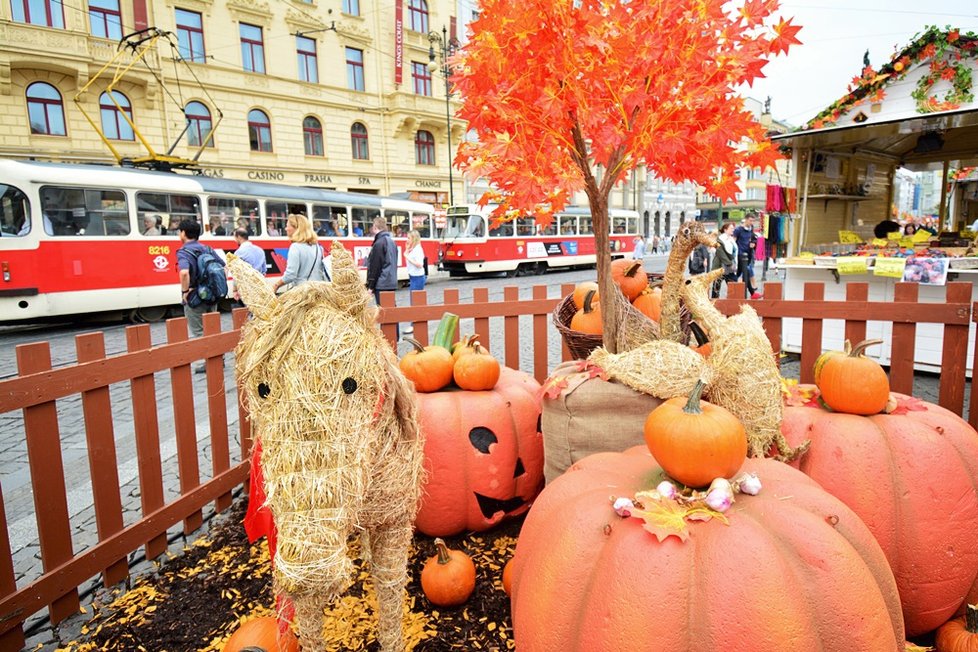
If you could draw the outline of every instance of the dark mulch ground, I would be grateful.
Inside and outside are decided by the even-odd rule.
[[[217,518],[210,531],[154,573],[138,578],[128,592],[119,587],[93,606],[93,613],[77,639],[61,649],[73,652],[104,650],[145,650],[153,652],[218,651],[243,619],[272,613],[271,573],[266,542],[249,544],[241,526],[246,500],[240,499],[228,513]],[[409,649],[428,652],[513,649],[509,601],[502,589],[501,574],[504,563],[512,556],[522,519],[507,522],[489,532],[445,538],[450,548],[465,550],[477,566],[476,591],[464,606],[449,609],[432,606],[420,589],[420,572],[425,560],[436,552],[432,538],[417,534],[411,560],[405,632]],[[362,571],[347,595],[339,599],[327,613],[324,630],[334,650],[376,651],[374,601],[367,574]]]

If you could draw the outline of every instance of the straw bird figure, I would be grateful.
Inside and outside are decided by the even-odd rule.
[[[662,288],[660,335],[661,339],[685,344],[686,336],[682,330],[680,303],[684,281],[684,275],[688,258],[695,248],[701,244],[711,247],[717,246],[717,233],[708,233],[702,222],[692,221],[681,225],[671,249]]]
[[[409,551],[422,476],[423,443],[418,428],[414,389],[399,371],[396,356],[375,325],[376,310],[350,255],[338,241],[332,244],[333,283],[308,282],[277,297],[250,266],[230,255],[228,266],[253,317],[245,326],[236,354],[238,383],[244,390],[257,438],[261,442],[266,504],[273,515],[278,536],[273,576],[275,592],[292,600],[303,651],[324,649],[322,626],[325,607],[351,585],[353,567],[348,544],[359,535],[378,597],[378,639],[384,652],[403,650],[402,613]]]

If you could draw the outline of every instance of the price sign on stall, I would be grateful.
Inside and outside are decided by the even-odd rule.
[[[840,230],[838,233],[840,243],[845,244],[859,244],[863,243],[863,239],[856,233],[848,230]]]
[[[837,266],[836,268],[839,275],[847,275],[866,274],[868,273],[866,257],[860,256],[845,256],[836,259]]]
[[[893,257],[878,257],[875,259],[874,276],[892,277],[902,279],[904,274],[904,270],[906,265],[906,259]]]

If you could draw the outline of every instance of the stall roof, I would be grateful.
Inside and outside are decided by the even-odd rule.
[[[944,161],[958,161],[959,166],[978,164],[978,107],[973,80],[978,72],[978,36],[955,29],[930,27],[877,71],[866,62],[860,74],[854,78],[847,94],[826,108],[800,130],[771,137],[774,142],[793,148],[815,149],[836,154],[852,154],[880,158],[911,169],[929,169]]]

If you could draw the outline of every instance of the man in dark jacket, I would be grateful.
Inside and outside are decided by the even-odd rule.
[[[742,222],[734,231],[734,237],[738,246],[737,280],[743,279],[747,298],[761,298],[753,284],[753,267],[755,260],[754,253],[757,241],[753,228],[754,224],[753,216],[747,215]]]
[[[376,303],[380,306],[380,291],[394,291],[397,287],[397,248],[387,227],[385,218],[378,217],[374,219],[371,231],[374,235],[374,240],[368,257],[367,270],[367,286],[374,294]]]

